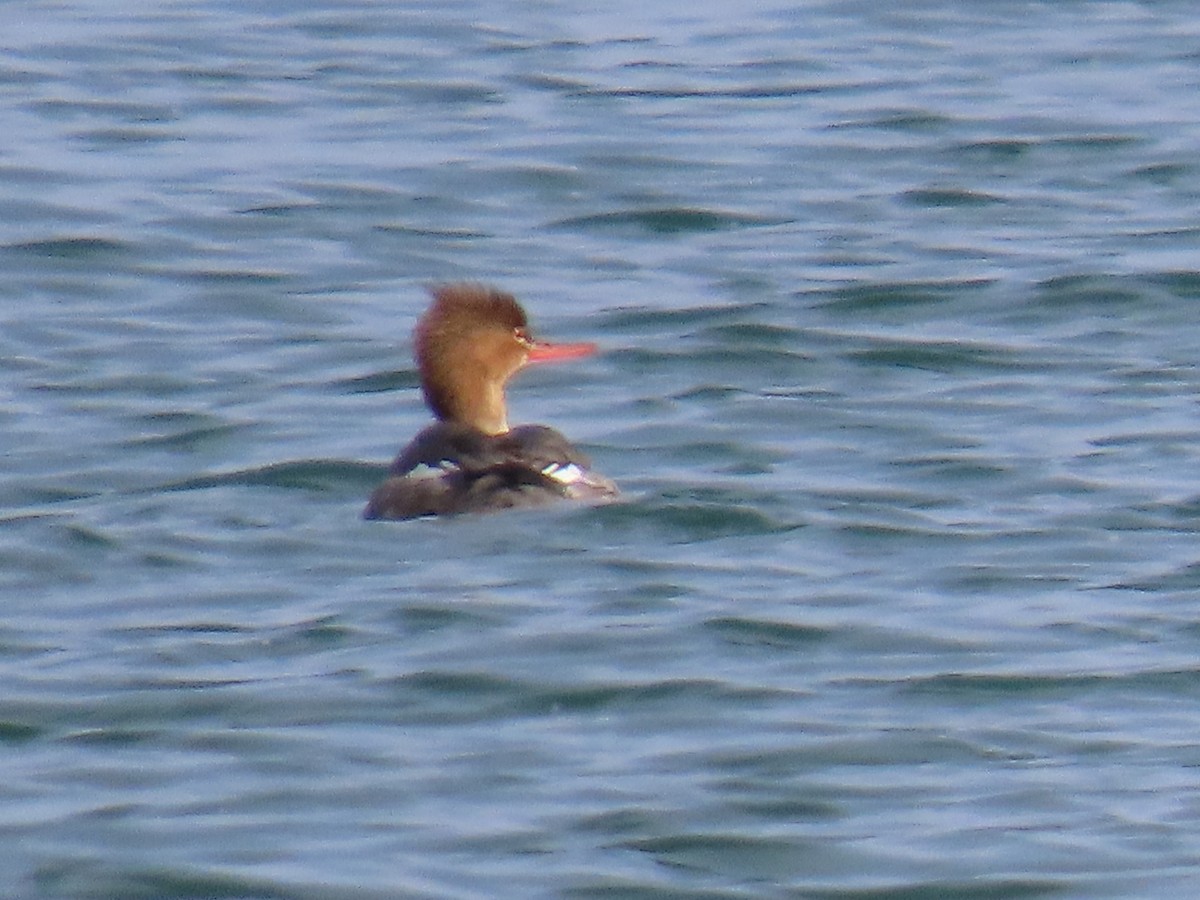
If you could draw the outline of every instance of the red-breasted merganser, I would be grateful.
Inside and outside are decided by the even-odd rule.
[[[507,380],[529,363],[579,358],[596,352],[594,343],[554,344],[534,340],[529,334],[526,314],[512,295],[479,284],[452,284],[433,289],[433,302],[414,330],[415,350],[425,401],[439,421],[424,428],[394,460],[387,479],[374,491],[363,513],[366,519],[401,519],[541,505],[563,499],[601,501],[618,495],[614,482],[590,470],[590,461],[557,431],[546,426],[526,425],[509,429],[504,391]]]

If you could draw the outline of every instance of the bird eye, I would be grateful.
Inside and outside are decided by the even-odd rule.
[[[514,329],[513,334],[517,342],[528,347],[533,343],[525,328],[519,327]]]

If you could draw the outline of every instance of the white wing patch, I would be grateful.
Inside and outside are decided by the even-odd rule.
[[[404,477],[416,479],[433,479],[440,478],[450,473],[458,470],[458,466],[448,460],[442,460],[438,465],[430,465],[427,463],[422,463],[406,473]]]
[[[541,472],[548,477],[565,485],[574,484],[585,477],[585,471],[574,463],[551,463],[543,468]]]

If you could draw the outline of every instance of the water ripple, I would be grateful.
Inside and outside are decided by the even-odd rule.
[[[609,212],[567,218],[551,223],[552,227],[590,231],[601,229],[638,229],[654,234],[680,234],[785,224],[787,220],[758,215],[719,210],[686,207],[680,208],[638,209]]]

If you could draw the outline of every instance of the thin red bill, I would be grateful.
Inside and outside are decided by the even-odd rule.
[[[529,348],[528,359],[529,363],[548,362],[573,359],[589,356],[597,352],[597,345],[593,343],[563,343],[557,344],[541,342],[536,342]]]

